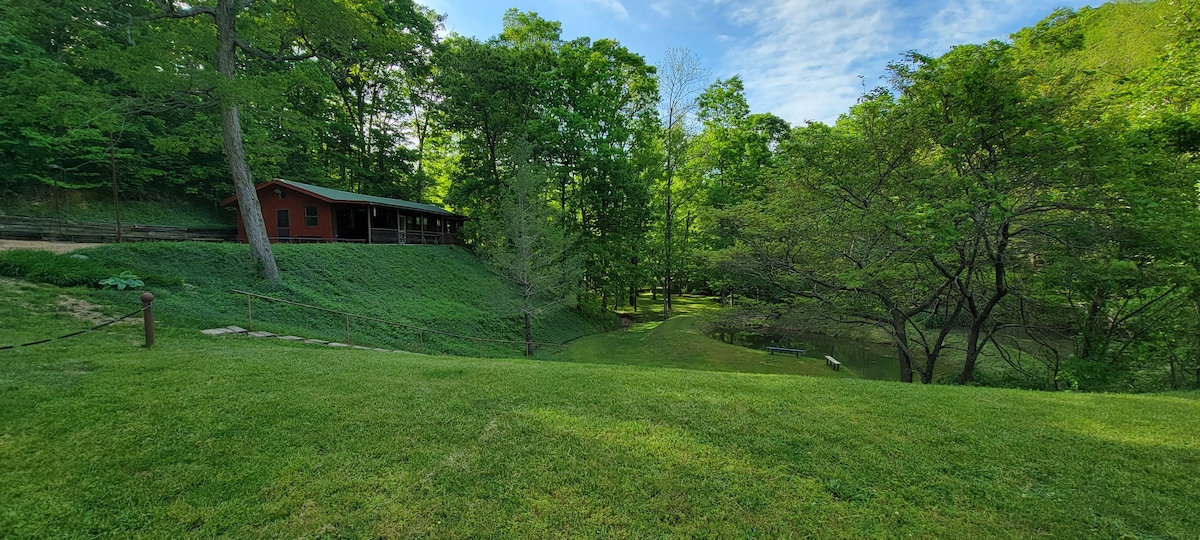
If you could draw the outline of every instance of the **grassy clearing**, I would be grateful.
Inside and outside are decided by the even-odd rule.
[[[1004,538],[1195,538],[1199,532],[1200,401],[1195,393],[1152,396],[1052,394],[974,388],[917,386],[848,379],[827,379],[510,360],[484,360],[339,350],[244,338],[203,338],[190,331],[167,329],[154,350],[139,349],[137,328],[122,327],[76,340],[0,354],[0,531],[11,538],[156,537],[739,537],[756,536]]]
[[[275,245],[275,253],[285,281],[275,288],[254,276],[246,244],[143,243],[102,246],[80,251],[112,269],[129,270],[163,286],[153,287],[159,317],[168,325],[197,328],[247,324],[246,298],[231,292],[238,289],[350,313],[484,339],[521,340],[522,321],[517,310],[518,296],[516,290],[463,247],[335,244]],[[341,341],[346,341],[344,317],[257,301],[253,305],[254,329]],[[378,347],[477,356],[482,348],[473,341],[419,334],[377,323],[351,321],[351,340],[357,343]],[[601,330],[606,324],[588,320],[572,309],[562,308],[544,316],[535,329],[535,340],[558,343]],[[114,305],[136,305],[138,292],[94,291],[92,297]],[[508,356],[521,355],[520,345],[482,346],[483,355]]]
[[[638,295],[638,308],[635,312],[630,306],[623,306],[617,309],[617,313],[627,316],[633,316],[637,322],[651,322],[663,320],[663,300],[661,296],[655,298],[648,292],[643,292]],[[690,295],[675,295],[672,299],[672,316],[694,314],[710,312],[719,309],[718,301],[713,297]]]
[[[586,336],[570,342],[567,349],[549,358],[560,361],[644,366],[751,373],[790,374],[835,377],[852,377],[850,370],[833,371],[825,366],[823,360],[787,355],[770,355],[763,351],[727,344],[702,334],[696,328],[697,321],[694,315],[678,315],[666,321],[643,322],[633,325],[629,330]],[[699,299],[691,299],[697,307],[705,304]]]

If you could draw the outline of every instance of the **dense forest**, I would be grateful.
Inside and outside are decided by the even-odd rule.
[[[251,194],[254,182],[279,177],[375,195],[443,204],[473,218],[466,232],[477,250],[530,290],[529,314],[537,297],[574,298],[583,311],[599,312],[629,305],[647,288],[666,299],[683,291],[713,294],[727,307],[709,324],[716,333],[870,330],[896,346],[902,381],[988,384],[1053,390],[1144,391],[1200,386],[1200,236],[1197,193],[1200,129],[1200,0],[1123,3],[1056,12],[1005,41],[957,46],[941,57],[909,52],[889,67],[890,78],[830,125],[814,121],[795,126],[770,113],[751,113],[741,78],[713,79],[693,54],[671,49],[657,66],[611,39],[563,38],[560,23],[509,9],[500,35],[485,40],[444,33],[438,13],[406,0],[332,1],[0,0],[0,191],[5,199],[33,199],[64,190],[101,197],[212,204],[234,193]],[[253,250],[268,278],[277,271],[265,240]]]

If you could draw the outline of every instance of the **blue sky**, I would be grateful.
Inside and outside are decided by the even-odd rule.
[[[510,0],[501,3],[486,0],[417,0],[447,16],[447,30],[484,39],[499,34],[503,12],[510,7],[536,12],[545,19],[561,21],[566,40],[581,36],[614,38],[655,65],[659,63],[668,47],[686,48],[696,54],[714,79],[740,75],[745,82],[749,103],[755,112],[772,112],[795,124],[811,119],[831,122],[852,105],[864,89],[882,85],[887,63],[909,50],[938,55],[953,45],[1002,38],[1049,15],[1057,7],[1079,8],[1089,3],[1072,0],[787,0]]]

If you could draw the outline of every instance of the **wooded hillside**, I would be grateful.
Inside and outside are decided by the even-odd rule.
[[[1060,10],[1005,42],[964,45],[936,58],[915,52],[895,61],[888,86],[870,91],[835,123],[792,126],[773,114],[751,112],[740,77],[713,79],[688,51],[669,51],[658,67],[612,39],[564,38],[560,23],[510,9],[500,35],[487,39],[441,34],[438,14],[408,0],[323,1],[69,1],[0,0],[0,101],[0,184],[4,198],[33,200],[64,189],[116,200],[185,199],[207,205],[257,181],[280,177],[375,195],[442,203],[473,218],[472,242],[490,261],[515,261],[511,246],[554,240],[527,253],[558,253],[540,271],[570,285],[545,294],[605,310],[633,301],[640,289],[707,292],[737,306],[720,323],[727,332],[869,327],[885,332],[898,351],[902,380],[931,382],[938,363],[955,362],[956,381],[1052,389],[1143,390],[1200,385],[1200,308],[1196,154],[1200,139],[1200,3],[1194,0],[1107,4],[1096,9]],[[275,259],[265,241],[251,252],[269,277]],[[487,223],[536,224],[537,230],[480,226]]]

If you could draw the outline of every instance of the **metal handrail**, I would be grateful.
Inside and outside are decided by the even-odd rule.
[[[424,349],[424,334],[426,333],[473,341],[480,347],[480,356],[482,356],[482,343],[507,344],[526,346],[526,341],[500,340],[475,337],[430,329],[413,325],[353,314],[347,312],[300,303],[241,290],[233,289],[234,293],[246,295],[248,316],[247,329],[253,325],[252,308],[252,299],[257,298],[272,302],[315,310],[343,316],[346,322],[346,328],[347,344],[351,344],[350,326],[349,322],[351,318],[374,322],[418,331],[419,340],[423,353]],[[531,345],[538,347],[553,347],[566,348],[565,344],[560,344],[537,342],[530,342]]]

